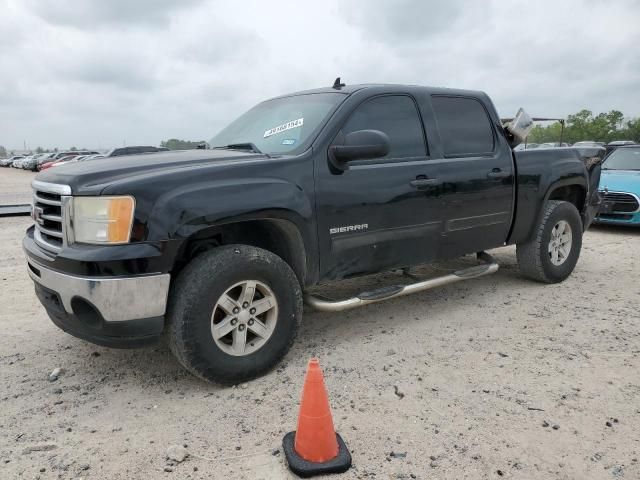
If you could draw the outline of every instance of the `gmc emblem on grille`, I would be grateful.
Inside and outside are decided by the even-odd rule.
[[[34,206],[33,209],[32,216],[34,221],[40,225],[44,225],[44,221],[41,217],[44,211],[42,207]]]

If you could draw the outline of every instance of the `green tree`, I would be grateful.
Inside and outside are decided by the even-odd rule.
[[[636,142],[640,143],[640,118],[636,118],[626,122],[626,125],[624,131],[625,139],[632,140]]]
[[[555,121],[551,124],[545,125],[535,125],[528,137],[527,140],[528,143],[536,143],[557,142],[561,141],[560,140],[562,128],[560,122]]]
[[[595,115],[590,110],[584,109],[567,117],[563,140],[569,143],[573,143],[586,140],[608,142],[616,140],[633,140],[640,143],[640,119],[636,118],[625,120],[623,113],[617,110],[613,110]],[[561,135],[561,126],[560,121],[543,125],[539,124],[534,126],[527,139],[527,143],[559,142]]]
[[[167,148],[171,150],[183,150],[194,149],[206,142],[202,141],[194,141],[182,140],[173,138],[165,141],[161,141],[161,146]]]
[[[0,157],[7,157],[7,152],[5,148],[6,147],[0,146]]]

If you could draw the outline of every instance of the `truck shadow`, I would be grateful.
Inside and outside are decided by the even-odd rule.
[[[500,265],[500,270],[495,274],[394,299],[344,312],[316,312],[306,306],[301,328],[293,348],[280,365],[260,379],[253,382],[272,384],[276,377],[291,368],[303,368],[309,356],[326,354],[333,346],[352,341],[356,347],[363,339],[363,331],[367,331],[368,341],[376,341],[377,335],[381,335],[378,340],[387,347],[387,337],[380,331],[403,327],[417,321],[429,322],[436,318],[446,317],[450,308],[477,309],[479,305],[489,305],[494,293],[501,291],[519,291],[525,284],[531,286],[532,282],[519,276],[513,246],[492,252]],[[135,350],[119,350],[99,347],[65,335],[58,341],[58,349],[63,351],[65,365],[70,363],[86,385],[115,384],[152,395],[191,394],[200,393],[204,395],[224,391],[232,387],[208,384],[187,372],[175,359],[164,341],[154,346]],[[344,298],[365,290],[414,281],[398,272],[386,272],[335,283],[329,286],[320,286],[317,290],[326,295]],[[475,264],[476,260],[471,256],[448,262],[412,269],[413,274],[437,276]]]

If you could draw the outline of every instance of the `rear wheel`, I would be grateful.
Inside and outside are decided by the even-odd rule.
[[[172,287],[168,313],[168,331],[170,348],[180,363],[192,373],[207,380],[226,384],[237,383],[256,377],[270,369],[286,354],[296,335],[302,314],[302,295],[299,282],[289,265],[273,253],[258,248],[242,245],[232,245],[214,249],[195,258],[181,273]]]
[[[521,273],[528,278],[547,283],[555,283],[563,281],[572,273],[578,260],[582,242],[582,222],[578,211],[574,205],[564,201],[553,200],[546,203],[539,222],[532,237],[528,242],[517,244],[517,259]]]

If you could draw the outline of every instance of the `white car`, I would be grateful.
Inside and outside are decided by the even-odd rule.
[[[16,155],[18,156],[14,156],[1,160],[0,161],[0,166],[9,167],[7,166],[12,166],[15,161],[24,158],[24,156],[20,155]]]
[[[24,160],[25,159],[30,157],[22,157],[17,159],[10,165],[14,168],[21,168],[22,163]]]

